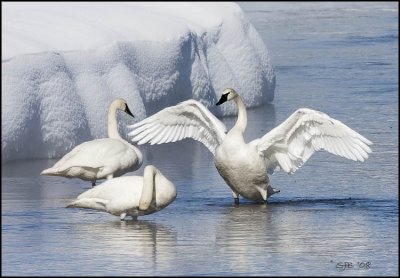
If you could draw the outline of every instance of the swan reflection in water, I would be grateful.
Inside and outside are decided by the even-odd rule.
[[[84,257],[97,258],[98,262],[103,262],[107,270],[115,268],[126,271],[128,275],[134,275],[150,269],[160,271],[170,271],[175,268],[173,262],[177,259],[172,251],[177,243],[177,234],[173,226],[161,224],[157,222],[144,220],[140,221],[129,220],[123,221],[102,221],[87,223],[77,223],[72,226],[72,237],[86,240],[73,240],[71,244],[79,244],[78,248]],[[123,257],[129,258],[128,266],[126,260],[120,259]],[[99,247],[101,251],[101,255],[99,258]],[[88,217],[86,212],[85,217]]]
[[[363,217],[370,201],[352,199],[307,199],[274,201],[267,204],[254,204],[248,203],[237,206],[226,207],[221,215],[216,231],[216,256],[225,258],[225,268],[231,269],[232,272],[245,274],[262,273],[267,275],[271,273],[290,274],[298,265],[303,270],[309,268],[310,274],[319,269],[330,269],[336,271],[331,261],[343,259],[342,255],[345,249],[347,256],[356,255],[362,252],[367,252],[371,248],[369,240],[372,232],[368,224],[368,217]],[[355,213],[354,208],[360,209],[361,213]],[[254,259],[258,257],[263,258],[262,262]],[[309,257],[316,258],[309,261]]]

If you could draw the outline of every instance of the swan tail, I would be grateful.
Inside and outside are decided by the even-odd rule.
[[[39,174],[41,175],[56,176],[61,174],[60,170],[57,168],[49,168],[44,170]]]
[[[79,208],[94,209],[104,211],[106,211],[106,207],[107,201],[102,199],[96,198],[83,198],[76,200],[67,205],[66,208]]]
[[[72,166],[67,168],[61,167],[54,167],[43,170],[40,174],[42,175],[53,176],[63,176],[69,178],[79,177],[80,178],[86,180],[92,180],[97,178],[97,174],[99,170],[99,169],[89,167],[79,166],[73,167],[75,166]]]

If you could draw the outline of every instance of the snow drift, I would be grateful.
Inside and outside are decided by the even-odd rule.
[[[200,101],[218,115],[232,114],[236,112],[233,105],[227,105],[217,109],[214,105],[223,89],[227,87],[235,88],[242,96],[248,108],[274,100],[275,76],[269,60],[267,49],[259,35],[236,3],[140,3],[136,2],[98,3],[79,2],[49,3],[8,2],[2,4],[2,161],[31,158],[51,158],[60,157],[81,142],[107,136],[107,115],[109,104],[116,98],[125,98],[136,119],[123,115],[119,115],[119,128],[122,135],[126,137],[126,125],[131,124],[167,106],[192,98]]]

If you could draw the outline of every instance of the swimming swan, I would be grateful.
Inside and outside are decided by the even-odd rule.
[[[230,100],[234,100],[238,108],[238,117],[236,123],[227,134],[225,125],[220,121],[204,106],[200,102],[193,100],[188,100],[164,109],[149,117],[133,125],[127,127],[135,129],[128,133],[134,142],[156,144],[174,142],[189,137],[201,142],[213,153],[215,165],[219,173],[231,189],[235,203],[239,204],[239,195],[256,202],[266,202],[267,198],[280,191],[271,187],[267,173],[272,174],[275,169],[280,168],[289,173],[293,173],[305,163],[315,151],[324,149],[331,153],[357,161],[363,161],[368,158],[368,154],[372,150],[367,146],[373,143],[342,123],[321,112],[305,108],[298,109],[287,119],[262,137],[245,144],[243,136],[247,123],[246,109],[242,99],[233,89],[229,88],[224,90],[220,99],[215,105],[219,105]]]
[[[120,216],[120,220],[124,220],[126,216],[130,216],[136,220],[138,216],[150,214],[161,210],[175,200],[177,194],[175,186],[154,166],[149,165],[145,167],[143,176],[127,176],[110,179],[97,186],[86,191],[79,195],[76,200],[70,203],[66,208],[82,208],[93,209],[107,212],[113,215]]]
[[[63,176],[69,178],[79,178],[83,180],[92,181],[93,187],[98,179],[111,178],[120,176],[127,172],[137,170],[142,164],[142,154],[140,150],[120,137],[118,130],[116,116],[117,110],[121,110],[134,117],[124,99],[116,99],[110,105],[108,113],[108,138],[97,139],[83,143],[77,146],[63,157],[52,167],[42,171],[40,175],[59,176]]]

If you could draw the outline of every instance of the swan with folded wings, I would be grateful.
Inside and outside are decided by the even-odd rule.
[[[119,177],[107,180],[101,184],[82,193],[72,202],[66,208],[83,208],[104,211],[114,215],[119,216],[121,220],[125,220],[125,216],[130,216],[136,220],[138,216],[150,214],[158,211],[164,208],[174,201],[177,195],[175,185],[163,175],[159,169],[152,165],[147,165],[144,170],[143,176],[129,176]]]
[[[116,117],[117,110],[123,111],[133,117],[133,115],[129,109],[127,103],[124,99],[120,98],[113,101],[110,105],[108,113],[108,138],[97,139],[85,142],[77,146],[64,156],[52,167],[42,171],[40,175],[57,176],[61,176],[69,178],[79,178],[83,180],[92,182],[92,187],[96,185],[96,180],[103,179],[109,179],[120,176],[128,172],[139,169],[143,160],[141,151],[136,147],[123,139],[118,132],[118,127]]]
[[[156,144],[173,142],[186,138],[192,138],[202,143],[213,153],[215,165],[219,173],[231,189],[235,203],[239,204],[239,195],[256,202],[266,202],[267,198],[280,191],[271,186],[268,175],[273,173],[277,169],[281,169],[286,172],[292,174],[306,162],[315,151],[322,150],[356,161],[365,161],[371,151],[370,146],[372,142],[339,121],[330,117],[325,113],[305,108],[298,109],[281,124],[273,129],[262,137],[246,143],[243,136],[247,123],[246,107],[240,95],[233,89],[228,88],[223,91],[221,98],[216,105],[233,100],[238,108],[238,118],[233,128],[226,133],[226,126],[219,120],[200,102],[193,100],[184,101],[174,106],[168,107],[141,121],[127,127],[133,129],[128,134],[134,142]]]

